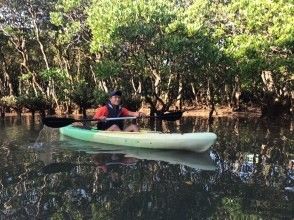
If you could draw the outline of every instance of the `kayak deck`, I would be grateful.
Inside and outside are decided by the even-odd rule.
[[[80,140],[98,143],[114,145],[121,146],[126,146],[139,148],[162,149],[167,149],[188,150],[198,152],[203,152],[209,149],[210,146],[215,143],[217,137],[216,134],[208,132],[194,133],[186,133],[182,134],[174,133],[166,133],[147,131],[134,132],[112,131],[103,131],[95,129],[84,129],[70,125],[59,129],[62,134]]]

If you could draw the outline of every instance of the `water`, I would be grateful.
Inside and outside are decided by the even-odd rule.
[[[180,121],[157,124],[156,129],[168,132],[179,132],[214,131],[218,136],[218,141],[207,154],[202,155],[184,152],[169,152],[128,149],[117,147],[110,148],[87,143],[60,136],[57,130],[47,128],[42,130],[43,126],[38,118],[24,117],[21,121],[13,117],[7,117],[4,121],[0,121],[0,219],[7,219],[293,219],[294,195],[294,164],[293,121],[267,121],[254,118],[219,118],[209,127],[205,118],[184,118]],[[151,127],[146,120],[141,126]]]

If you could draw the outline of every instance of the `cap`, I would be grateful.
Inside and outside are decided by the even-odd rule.
[[[119,90],[115,90],[109,93],[109,95],[110,97],[115,96],[122,96],[122,92]]]

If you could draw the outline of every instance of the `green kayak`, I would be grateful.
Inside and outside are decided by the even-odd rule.
[[[190,133],[179,134],[177,133],[165,133],[148,131],[132,132],[125,132],[103,131],[95,129],[86,129],[70,125],[65,127],[60,128],[61,134],[77,139],[90,142],[120,146],[124,146],[140,148],[159,149],[187,150],[198,152],[203,152],[208,150],[211,145],[215,143],[217,137],[216,134],[208,132]]]

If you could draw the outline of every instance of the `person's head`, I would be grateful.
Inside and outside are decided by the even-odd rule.
[[[116,91],[112,91],[109,96],[109,99],[112,105],[117,106],[121,104],[121,100],[122,92],[118,90],[114,90]]]

